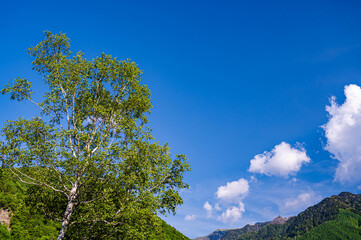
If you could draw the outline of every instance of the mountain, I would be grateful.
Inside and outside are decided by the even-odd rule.
[[[245,227],[238,229],[229,230],[221,239],[224,240],[230,239],[230,240],[234,239],[238,239],[238,235],[239,236],[249,233],[257,232],[264,227],[271,224],[276,225],[284,224],[289,218],[285,218],[281,216],[279,216],[277,217],[271,221],[259,223],[257,223],[253,225],[246,225]]]
[[[334,220],[323,223],[317,227],[313,228],[301,237],[297,238],[301,240],[324,239],[332,240],[335,239],[361,239],[361,216],[350,211],[341,209],[339,216]]]
[[[227,230],[217,229],[217,230],[206,236],[200,237],[198,237],[192,240],[218,240],[222,238],[229,230]]]
[[[283,224],[288,220],[291,218],[287,218],[280,216],[277,217],[270,222],[270,224]]]
[[[226,240],[246,240],[250,239],[254,240],[273,239],[361,239],[361,194],[354,194],[347,192],[342,193],[326,198],[319,203],[307,209],[296,216],[290,218],[276,217],[273,221],[262,223],[257,223],[253,225],[247,225],[243,228],[228,230],[224,235],[217,239]]]
[[[262,222],[251,225],[247,225],[242,228],[234,229],[230,229],[220,230],[222,229],[217,230],[206,236],[202,237],[195,238],[194,240],[208,240],[233,239],[240,235],[247,234],[245,233],[252,232],[256,232],[266,225],[271,224],[282,224],[286,222],[289,218],[285,218],[281,216],[277,217],[271,221],[266,222]]]

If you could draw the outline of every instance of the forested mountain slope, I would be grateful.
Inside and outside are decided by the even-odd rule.
[[[34,208],[34,194],[34,189],[29,188],[28,185],[23,184],[18,181],[5,169],[0,167],[0,209],[10,211],[11,222],[9,227],[4,223],[0,224],[0,240],[12,239],[15,240],[56,239],[59,233],[60,223],[49,218]],[[175,239],[183,240],[190,239],[162,220],[160,220],[161,231],[155,232],[151,240]],[[72,239],[71,237],[67,239]]]
[[[326,198],[319,203],[307,209],[296,216],[291,218],[284,222],[272,222],[258,223],[254,225],[246,225],[245,227],[238,229],[228,230],[223,236],[217,239],[226,240],[244,240],[283,239],[361,239],[361,194],[354,194],[347,192],[343,192],[337,195]]]

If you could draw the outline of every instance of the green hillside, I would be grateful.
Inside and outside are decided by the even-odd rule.
[[[220,239],[225,240],[243,240],[284,239],[361,239],[361,233],[360,229],[361,223],[361,194],[355,194],[344,192],[339,194],[325,199],[319,203],[307,209],[296,216],[291,218],[285,224],[267,224],[264,226],[255,230],[250,228],[250,225],[240,229],[231,230]]]
[[[188,240],[189,238],[185,236],[173,227],[168,224],[164,221],[162,221],[162,225],[163,232],[156,237],[155,237],[151,240],[174,240]]]
[[[57,239],[60,227],[60,223],[49,218],[43,215],[39,210],[34,208],[34,197],[33,193],[34,189],[17,181],[11,174],[4,169],[0,167],[0,209],[6,209],[12,212],[11,222],[10,226],[11,231],[9,232],[6,226],[0,224],[0,239],[27,240],[40,239],[44,240],[53,239]],[[153,240],[163,240],[168,239],[183,240],[190,239],[162,220],[160,220],[160,224],[161,228],[160,231],[154,231],[153,237],[147,238]]]
[[[330,240],[345,239],[361,239],[361,216],[350,211],[346,210],[342,210],[338,216],[335,220],[326,222],[312,229],[301,237],[294,239],[301,240],[311,240],[326,239]]]

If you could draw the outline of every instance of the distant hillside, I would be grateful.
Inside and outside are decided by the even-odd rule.
[[[284,223],[289,219],[279,216],[272,220],[272,221],[257,223],[253,225],[249,225],[249,224],[242,228],[234,229],[217,230],[206,236],[202,237],[195,238],[194,240],[207,240],[234,239],[241,235],[245,234],[249,232],[255,232],[259,230],[266,225],[271,224],[282,224]]]
[[[259,223],[257,223],[253,225],[246,225],[245,227],[238,229],[229,230],[222,239],[223,240],[227,240],[238,239],[239,236],[249,233],[257,232],[264,227],[271,224],[274,225],[281,225],[285,223],[289,218],[285,218],[283,217],[279,216],[277,217],[271,221]]]
[[[289,219],[285,219],[277,218],[270,222],[260,223],[253,225],[248,225],[239,229],[227,230],[224,235],[217,239],[226,240],[246,240],[250,239],[254,240],[273,239],[361,239],[361,233],[360,229],[361,223],[361,194],[355,194],[344,192],[337,195],[324,199],[319,203],[307,209],[296,216]]]
[[[28,186],[23,184],[18,181],[4,169],[0,167],[0,240],[14,240],[57,239],[60,227],[60,223],[52,220],[33,210],[27,201],[27,196]],[[190,239],[162,220],[161,222],[162,231],[149,240],[187,240]],[[9,217],[11,217],[11,222],[9,218]]]
[[[222,238],[229,230],[223,230],[219,229],[206,236],[200,237],[198,237],[192,240],[218,240]]]
[[[325,239],[329,240],[346,239],[361,239],[361,216],[350,211],[341,209],[339,216],[334,220],[323,223],[317,227],[313,228],[301,237],[296,239],[303,240],[308,240]]]

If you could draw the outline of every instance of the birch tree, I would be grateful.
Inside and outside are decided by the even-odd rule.
[[[44,202],[40,200],[44,214],[61,222],[58,240],[67,236],[68,229],[74,226],[103,231],[111,226],[120,229],[115,237],[108,232],[103,232],[109,239],[129,235],[129,231],[136,231],[132,227],[136,217],[140,228],[153,223],[157,213],[175,213],[177,205],[183,203],[178,191],[189,186],[183,182],[183,174],[190,169],[185,155],[170,156],[168,145],[161,145],[155,141],[147,124],[151,107],[150,92],[147,86],[141,84],[141,71],[135,63],[129,60],[120,61],[107,54],[88,61],[82,52],[74,54],[70,51],[70,41],[65,34],[53,34],[45,31],[45,39],[35,46],[28,49],[28,54],[34,58],[33,69],[41,74],[46,89],[42,99],[36,101],[31,82],[23,78],[18,78],[12,83],[5,86],[2,90],[2,94],[9,94],[11,99],[19,101],[29,101],[39,109],[39,114],[31,119],[22,118],[7,121],[2,128],[3,141],[1,142],[0,157],[3,165],[23,183],[33,185],[34,195],[48,200]],[[133,232],[139,239],[146,238],[142,234]],[[61,202],[55,207],[56,202]]]

